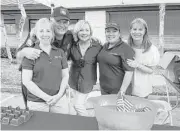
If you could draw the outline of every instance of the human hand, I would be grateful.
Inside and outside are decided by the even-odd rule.
[[[101,42],[98,38],[94,37],[91,37],[92,40],[98,43],[102,43]]]
[[[47,101],[45,102],[49,105],[52,106],[56,104],[60,99],[61,97],[62,99],[62,95],[56,94],[58,95],[51,96],[51,98]]]
[[[70,98],[74,98],[76,94],[76,91],[75,90],[71,88],[67,88],[66,91],[66,95],[69,99],[70,96]]]
[[[30,39],[28,39],[26,43],[27,46],[32,46],[33,44],[32,40]]]
[[[25,53],[25,57],[29,59],[33,60],[37,59],[40,55],[40,54],[42,51],[42,50],[31,48],[25,48],[23,49]]]
[[[120,90],[117,95],[118,100],[119,99],[123,99],[123,97],[125,94],[125,92],[121,90]]]
[[[75,30],[70,31],[72,32],[73,38],[76,43],[78,40],[77,34],[73,31]]]
[[[127,59],[127,64],[131,67],[136,68],[140,66],[140,63],[135,60]]]

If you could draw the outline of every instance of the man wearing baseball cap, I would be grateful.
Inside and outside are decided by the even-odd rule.
[[[54,45],[59,48],[62,48],[66,54],[68,53],[68,49],[69,49],[74,40],[73,36],[71,31],[68,31],[68,27],[70,23],[70,17],[69,13],[67,9],[63,7],[57,7],[59,8],[55,8],[53,13],[51,17],[53,17],[50,19],[52,19],[54,26],[55,39],[53,43],[53,45]],[[33,47],[34,46],[34,42],[31,43],[33,43],[32,45],[28,45],[25,43],[18,49],[17,58],[21,60],[24,57],[28,57],[26,58],[31,59],[33,60],[38,58],[40,54],[40,50],[28,47],[29,46]]]
[[[53,13],[51,17],[51,18],[53,22],[54,27],[55,39],[53,43],[52,44],[58,48],[59,48],[63,49],[66,54],[69,52],[69,48],[70,48],[74,41],[74,39],[71,31],[68,31],[68,27],[70,23],[70,18],[69,13],[67,9],[63,7],[57,7],[59,8],[55,8]],[[35,43],[32,39],[26,38],[30,40],[31,40],[32,45],[28,45],[25,43],[18,49],[17,58],[20,60],[22,60],[23,57],[28,57],[26,58],[34,60],[37,59],[40,55],[41,51],[37,49],[34,48],[35,44]],[[25,86],[22,83],[22,89],[24,101],[25,103],[27,102],[26,97],[27,90]],[[72,114],[76,114],[76,112],[72,106],[69,113]],[[21,71],[21,66],[20,69]],[[62,104],[63,106],[63,103]]]
[[[60,48],[64,50],[68,57],[69,50],[74,41],[77,41],[73,36],[72,32],[68,30],[68,29],[70,22],[70,17],[69,12],[66,8],[62,7],[59,7],[55,8],[52,15],[50,19],[54,22],[54,27],[55,39],[53,43],[57,48]],[[28,47],[30,46],[33,47],[34,45],[34,42],[30,42],[33,43],[32,45],[27,45],[25,42],[29,40],[26,40],[23,45],[19,48],[17,54],[17,58],[21,61],[23,57],[28,57],[26,58],[34,60],[38,58],[40,54],[40,50]],[[93,37],[92,39],[100,42],[98,39]],[[24,48],[27,47],[29,48]],[[29,39],[28,37],[27,39]]]

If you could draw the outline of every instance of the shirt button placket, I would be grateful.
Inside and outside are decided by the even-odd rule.
[[[80,74],[79,73],[78,82],[78,90],[80,90],[80,86],[82,82],[82,78]]]
[[[51,65],[52,61],[52,58],[50,56],[49,58],[49,62]]]

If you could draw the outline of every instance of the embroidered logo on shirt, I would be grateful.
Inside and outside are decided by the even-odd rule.
[[[61,56],[54,56],[54,59],[61,59],[63,57]]]

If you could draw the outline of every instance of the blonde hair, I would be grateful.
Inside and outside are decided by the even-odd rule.
[[[80,20],[75,24],[74,29],[74,37],[75,37],[79,40],[78,36],[78,32],[82,29],[85,24],[88,24],[90,29],[90,35],[92,36],[93,33],[92,28],[89,22],[85,20]]]
[[[133,20],[130,25],[130,31],[135,23],[142,24],[144,26],[145,30],[145,35],[144,33],[142,44],[143,44],[144,52],[148,51],[150,48],[152,44],[149,38],[148,31],[148,27],[146,21],[141,18],[137,18]],[[132,48],[134,46],[133,39],[130,33],[128,39],[128,43]]]
[[[45,23],[50,24],[51,32],[52,30],[52,35],[54,36],[51,41],[51,45],[52,43],[53,42],[55,38],[54,29],[52,22],[52,21],[47,18],[43,18],[39,19],[36,23],[34,29],[33,27],[30,33],[30,39],[31,39],[33,43],[39,43],[39,41],[37,37],[37,30],[40,24],[41,24]]]

